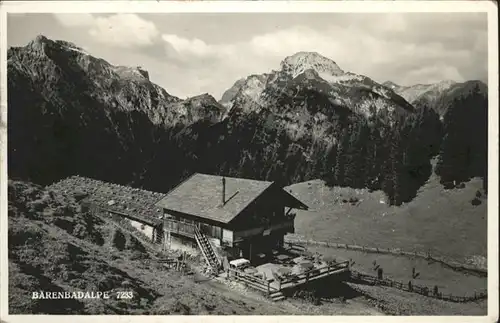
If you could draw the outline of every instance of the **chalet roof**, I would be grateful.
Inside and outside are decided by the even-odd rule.
[[[220,176],[196,173],[181,183],[156,204],[156,206],[169,210],[191,215],[223,223],[228,223],[233,219],[268,188],[273,184],[273,182]],[[298,205],[308,207],[283,190],[287,201],[294,207]],[[222,181],[223,177],[226,181],[226,203],[222,204]]]
[[[60,192],[66,195],[78,195],[79,202],[86,202],[105,210],[153,226],[161,223],[161,218],[163,213],[161,208],[155,207],[155,203],[162,198],[164,194],[105,182],[89,178],[77,176],[73,176],[52,184],[47,188]]]

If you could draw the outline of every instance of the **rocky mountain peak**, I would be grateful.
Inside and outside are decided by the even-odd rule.
[[[34,39],[29,42],[29,45],[33,46],[38,45],[40,45],[52,42],[52,40],[48,39],[48,38],[41,34],[38,34]]]
[[[434,83],[418,84],[407,86],[401,86],[389,81],[384,83],[384,86],[391,89],[410,103],[414,105],[435,107],[434,108],[439,114],[443,113],[446,109],[436,106],[437,102],[441,101],[441,97],[446,97],[454,88],[461,87],[461,83],[451,80],[445,80]]]
[[[396,115],[401,113],[405,114],[413,112],[413,107],[395,92],[365,76],[342,70],[334,61],[315,52],[299,52],[285,58],[281,63],[281,69],[265,74],[249,76],[243,80],[239,80],[228,90],[224,94],[220,103],[230,110],[239,110],[249,113],[262,110],[262,108],[269,107],[272,112],[284,118],[284,123],[289,124],[293,120],[302,122],[310,117],[314,119],[316,112],[322,110],[320,117],[337,113],[338,107],[343,107],[358,115],[368,118],[372,117],[383,119],[386,123],[391,124]],[[299,116],[303,106],[308,106],[311,113],[306,116]],[[314,105],[319,109],[310,108]]]
[[[34,39],[29,42],[26,47],[30,49],[34,52],[43,53],[47,44],[51,44],[49,43],[53,42],[46,37],[42,35],[37,35]]]
[[[336,76],[343,75],[344,71],[336,64],[336,62],[316,52],[305,52],[303,51],[287,57],[281,62],[281,70],[291,75],[293,78],[304,72],[304,71],[312,69],[318,73],[320,77],[324,78],[324,76]]]
[[[137,69],[138,72],[144,77],[149,80],[149,75],[148,71],[144,69],[140,66],[138,66]]]
[[[34,39],[29,42],[25,48],[33,51],[41,53],[45,53],[47,47],[53,48],[59,50],[67,50],[79,52],[89,55],[83,49],[70,42],[62,40],[54,40],[50,39],[45,36],[40,34],[35,37]]]
[[[70,42],[61,40],[52,40],[40,34],[25,46],[19,47],[10,47],[8,54],[9,77],[16,75],[18,81],[34,85],[40,96],[29,98],[35,101],[44,101],[60,114],[60,109],[72,109],[89,115],[95,111],[88,112],[88,106],[100,106],[99,111],[107,111],[107,113],[142,114],[154,125],[160,125],[167,128],[178,124],[187,125],[203,120],[218,122],[225,110],[212,96],[205,94],[184,101],[170,94],[150,80],[149,73],[140,66],[121,66],[113,65],[101,58],[95,57],[82,48]],[[75,124],[82,121],[76,119]]]

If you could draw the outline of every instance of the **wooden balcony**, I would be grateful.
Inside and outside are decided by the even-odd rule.
[[[244,240],[246,238],[253,236],[266,236],[278,230],[286,230],[293,233],[294,227],[294,220],[289,218],[284,221],[264,227],[260,227],[234,232],[233,231],[224,229],[224,234],[220,237],[222,240],[230,243]],[[169,231],[174,234],[182,235],[191,238],[195,238],[195,226],[196,224],[168,218],[164,220],[164,229]]]
[[[164,224],[164,230],[168,230],[172,233],[181,235],[195,239],[195,226],[194,224],[181,221],[179,221],[172,219],[165,219]]]
[[[259,227],[241,231],[234,232],[234,240],[237,241],[247,237],[259,235],[268,235],[276,231],[284,229],[288,232],[293,233],[294,227],[294,223],[293,219],[288,219],[280,223],[276,223],[266,227]]]

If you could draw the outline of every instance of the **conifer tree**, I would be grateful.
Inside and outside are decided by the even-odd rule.
[[[335,180],[338,186],[343,186],[345,182],[344,180],[345,172],[346,156],[346,152],[349,140],[349,132],[348,128],[344,128],[341,133],[340,139],[337,145],[337,155],[336,153],[337,158],[335,166]]]
[[[359,175],[358,168],[358,155],[359,153],[357,149],[358,147],[358,142],[360,134],[360,129],[357,123],[352,127],[352,131],[349,133],[349,137],[347,141],[348,144],[345,150],[345,157],[344,180],[344,185],[352,187],[356,187],[356,180]]]
[[[402,188],[404,184],[404,161],[404,143],[401,135],[399,126],[394,127],[394,134],[391,141],[391,154],[390,152],[391,171],[390,175],[392,178],[392,195],[391,204],[400,205],[402,200]]]

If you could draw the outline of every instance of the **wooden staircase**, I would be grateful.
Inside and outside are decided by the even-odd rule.
[[[275,291],[277,292],[273,292],[268,296],[270,297],[272,301],[276,302],[281,301],[285,299],[285,297],[281,291]]]
[[[212,246],[206,236],[195,226],[195,238],[204,258],[214,274],[219,274],[221,267],[219,260]]]

